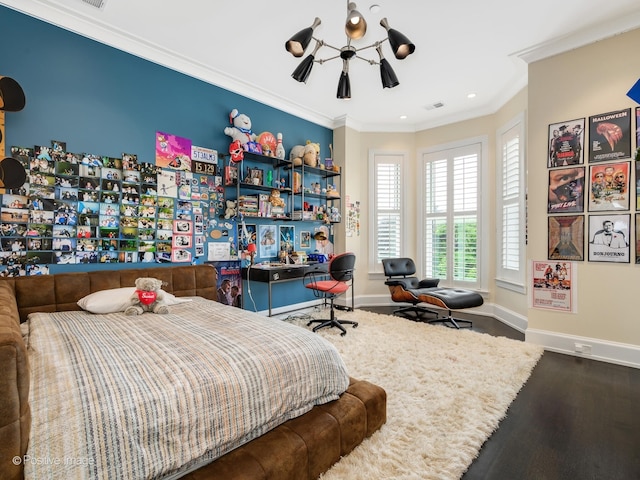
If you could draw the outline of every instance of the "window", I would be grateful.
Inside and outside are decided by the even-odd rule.
[[[403,200],[402,196],[403,172],[403,163],[406,155],[372,151],[369,156],[370,171],[373,175],[369,201],[373,208],[373,216],[370,226],[371,249],[369,257],[369,271],[373,273],[382,272],[381,259],[386,258],[403,257],[403,225],[402,208]]]
[[[525,229],[524,142],[524,115],[520,114],[508,124],[499,130],[497,134],[497,148],[496,177],[497,193],[496,199],[497,209],[497,250],[496,254],[497,262],[497,282],[499,286],[524,293],[525,289]]]
[[[459,144],[430,151],[423,154],[423,204],[422,261],[425,277],[441,278],[441,284],[480,289],[484,283],[481,270],[481,205],[483,201],[480,186],[482,153],[486,147],[486,141],[471,140],[464,144]]]

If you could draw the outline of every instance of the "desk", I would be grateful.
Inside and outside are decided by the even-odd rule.
[[[301,282],[305,274],[311,272],[316,272],[327,273],[327,263],[322,263],[313,262],[306,264],[255,265],[251,267],[243,267],[241,272],[243,280],[252,281],[264,282],[268,284],[268,303],[269,317],[272,313],[272,284],[276,283],[296,281]]]

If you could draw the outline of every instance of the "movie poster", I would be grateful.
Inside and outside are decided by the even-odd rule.
[[[549,125],[548,148],[548,168],[575,165],[584,163],[583,148],[584,150],[584,136],[585,118],[581,118],[562,122]]]
[[[548,213],[575,213],[584,211],[584,193],[585,167],[574,167],[549,170],[548,197]]]
[[[629,244],[630,226],[630,214],[623,214],[619,215],[589,215],[589,261],[598,262],[630,263],[630,248]]]
[[[549,248],[548,257],[551,260],[561,260],[584,261],[584,216],[580,215],[568,215],[566,216],[552,216],[548,217],[548,244]]]
[[[631,166],[630,162],[621,162],[617,163],[597,164],[590,166],[589,171],[590,186],[589,193],[589,211],[629,210],[630,200],[630,170]]]
[[[532,308],[539,308],[553,310],[568,313],[577,313],[576,291],[577,264],[569,261],[565,262],[532,261],[532,267],[530,304]]]
[[[631,157],[631,109],[626,109],[593,116],[589,117],[589,133],[590,137],[589,162],[612,161]]]

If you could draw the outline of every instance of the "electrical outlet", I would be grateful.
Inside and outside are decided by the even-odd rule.
[[[574,350],[576,353],[580,353],[590,355],[591,353],[591,345],[584,344],[576,342],[574,345]]]

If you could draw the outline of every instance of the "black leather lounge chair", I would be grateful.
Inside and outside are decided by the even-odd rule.
[[[440,323],[453,328],[472,328],[472,321],[457,319],[453,317],[452,311],[475,307],[483,305],[483,299],[481,295],[470,290],[457,288],[439,287],[439,279],[426,279],[420,280],[415,276],[416,268],[414,261],[410,258],[391,258],[382,260],[385,274],[387,278],[385,282],[389,289],[394,302],[411,304],[398,309],[393,314],[402,314],[413,313],[414,315],[407,317],[416,320],[423,320],[429,323]],[[419,305],[425,303],[445,309],[448,313],[441,317],[438,312]],[[424,319],[422,315],[426,313],[436,316],[431,319]]]

